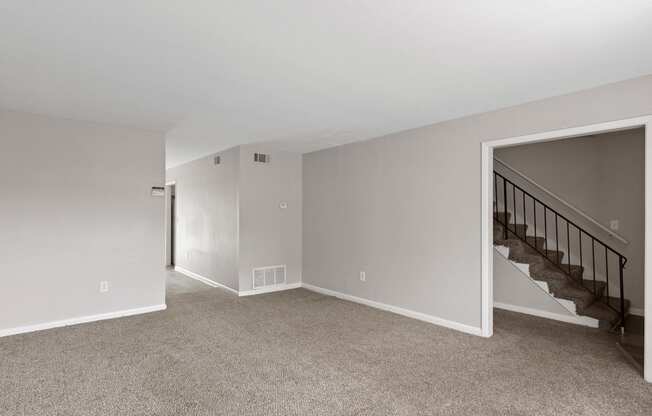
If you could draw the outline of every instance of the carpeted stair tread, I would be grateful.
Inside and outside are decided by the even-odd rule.
[[[555,268],[548,267],[550,266],[544,262],[540,262],[542,263],[531,265],[530,268],[530,275],[537,280],[540,280],[550,282],[558,281],[565,282],[570,280],[568,276],[562,272]]]
[[[620,298],[618,297],[608,297],[608,304],[613,308],[619,311],[620,309]],[[630,304],[631,302],[627,299],[624,300],[625,306],[625,310],[626,314],[629,313]]]
[[[578,265],[570,264],[570,268],[568,264],[560,263],[562,264],[551,264],[551,266],[559,270],[573,278],[573,280],[579,283],[581,282],[583,278],[584,268]]]
[[[583,279],[582,282],[582,286],[592,291],[595,295],[597,299],[599,299],[604,295],[606,286],[606,283],[602,281],[598,281],[596,280],[594,285],[594,281],[590,279]]]
[[[547,253],[543,250],[539,251],[530,246],[526,245],[527,249],[532,253],[543,257],[547,257],[551,262],[557,264],[559,259],[559,264],[563,264],[564,254],[562,251],[548,250]]]
[[[568,282],[561,283],[557,282],[558,283],[549,284],[549,289],[554,296],[561,299],[572,300],[576,305],[578,315],[579,314],[584,314],[581,312],[595,302],[595,296],[590,292],[585,289]]]
[[[503,212],[495,212],[494,215],[494,219],[498,221],[499,222],[505,222],[505,213]],[[508,224],[511,219],[511,213],[507,212],[507,222]]]
[[[610,323],[615,322],[618,318],[618,312],[615,311],[602,302],[598,301],[590,305],[586,308],[582,310],[581,315],[591,317],[600,321],[604,321]]]
[[[510,248],[509,257],[510,260],[520,263],[533,264],[541,263],[545,261],[545,259],[537,253],[527,249],[527,247],[523,247],[523,243],[519,241],[515,242],[507,240],[505,243]]]
[[[525,238],[527,235],[527,231],[528,227],[527,224],[509,224],[508,226],[509,234],[507,235],[515,234],[521,238]]]
[[[563,265],[564,263],[564,252],[562,251],[558,251],[553,249],[549,249],[551,250],[544,251],[543,255],[547,257],[549,259],[554,263],[559,265]]]
[[[571,264],[570,269],[570,274],[575,280],[579,282],[583,279],[584,271],[584,267],[577,265],[575,265]]]
[[[535,237],[533,236],[526,236],[526,240],[531,246],[535,247],[540,250],[545,250],[545,238],[540,236]]]

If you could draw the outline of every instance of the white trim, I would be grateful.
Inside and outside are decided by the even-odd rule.
[[[491,279],[490,284],[486,284],[485,277],[488,276],[493,279],[493,225],[489,228],[486,224],[493,224],[493,213],[492,206],[481,202],[481,221],[482,225],[481,230],[481,256],[482,260],[481,269],[482,276],[481,307],[481,336],[490,338],[493,334],[493,284]],[[489,174],[493,169],[493,148],[482,143],[482,179],[481,201],[493,201],[493,175]],[[490,246],[485,243],[487,240],[492,242]]]
[[[647,119],[645,143],[645,210],[644,277],[644,309],[652,311],[652,117]],[[644,379],[652,384],[652,319],[645,319],[644,327]]]
[[[175,266],[174,270],[189,277],[199,281],[209,286],[224,289],[234,294],[238,294],[238,291],[229,287],[225,285],[212,280],[206,277],[193,272],[178,266]]]
[[[302,283],[301,286],[306,289],[315,292],[353,302],[365,305],[370,307],[379,309],[422,321],[456,330],[478,336],[482,336],[482,332],[481,328],[468,325],[448,320],[434,316],[382,303],[346,294],[305,283]]]
[[[602,123],[527,135],[496,140],[490,140],[482,142],[481,178],[482,196],[481,210],[482,214],[481,221],[482,254],[481,269],[481,298],[483,334],[491,333],[493,309],[493,302],[487,302],[486,299],[492,299],[493,277],[493,270],[490,266],[493,258],[491,250],[493,246],[493,221],[491,215],[493,203],[493,188],[491,178],[493,167],[493,148],[529,143],[543,142],[588,135],[644,127],[646,136],[645,143],[645,258],[644,265],[645,309],[652,310],[652,116],[639,117]],[[646,381],[652,382],[652,319],[646,319],[645,324],[645,363],[644,376]]]
[[[106,313],[86,316],[38,324],[0,330],[0,337],[4,337],[8,336],[56,328],[111,319],[143,314],[158,311],[166,310],[166,304],[159,304],[161,305],[156,305]]]
[[[243,291],[239,291],[238,294],[240,297],[247,296],[262,294],[288,290],[300,288],[303,285],[299,282],[300,283],[281,284],[263,287],[255,289]]]
[[[603,231],[609,236],[614,238],[627,245],[630,242],[624,237],[605,226],[595,219],[580,209],[565,200],[559,196],[538,183],[534,180],[498,158],[494,157],[494,160],[512,172],[537,188],[559,202]]]
[[[169,186],[176,185],[176,181],[174,179],[173,181],[169,181],[165,183],[165,186]]]
[[[646,124],[652,123],[652,116],[634,117],[633,118],[581,126],[544,132],[508,138],[485,141],[484,143],[493,148],[506,147],[526,143],[533,143],[551,141],[557,140],[619,131],[642,127],[646,127]]]
[[[598,328],[599,324],[597,320],[590,318],[579,316],[564,315],[532,308],[502,303],[498,302],[494,302],[494,308],[506,310],[548,319],[570,323],[593,328]]]
[[[641,317],[644,317],[644,309],[640,308],[634,308],[630,307],[629,310],[629,314]]]

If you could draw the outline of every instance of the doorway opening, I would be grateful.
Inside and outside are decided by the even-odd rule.
[[[652,270],[647,266],[652,259],[650,246],[652,231],[651,170],[652,166],[651,131],[652,117],[637,118],[482,143],[482,335],[491,336],[493,332],[493,311],[494,307],[547,317],[597,327],[602,319],[614,323],[617,331],[631,336],[644,331],[645,335],[640,335],[640,358],[643,362],[645,379],[652,382],[651,319],[644,323],[641,315],[652,307]],[[571,202],[563,190],[568,189],[569,178],[553,165],[569,154],[550,158],[553,164],[530,156],[529,164],[514,164],[514,154],[528,155],[526,151],[512,149],[537,146],[552,149],[563,140],[576,145],[584,141],[594,147],[598,140],[639,134],[642,154],[637,182],[630,185],[639,186],[640,224],[627,224],[629,234],[638,232],[638,253],[634,259],[623,240],[629,242],[618,230],[621,219],[597,219]],[[505,302],[505,280],[502,273],[523,273],[522,289],[530,283],[531,295],[547,293],[540,298],[558,310],[541,312],[542,306],[515,305]],[[606,315],[585,316],[587,310],[598,298],[602,303],[595,305]],[[599,212],[615,201],[595,200]],[[628,277],[629,270],[623,268],[628,262],[640,275]],[[575,292],[561,286],[556,278],[565,280],[565,286],[573,285]],[[584,166],[586,173],[598,174],[593,168]],[[621,189],[606,189],[606,193],[613,192],[617,195]],[[619,207],[617,197],[611,211]],[[551,184],[560,184],[556,193]],[[629,168],[627,161],[620,160],[621,164]],[[546,178],[544,169],[552,169]],[[624,269],[624,282],[619,276]],[[574,302],[570,292],[578,297]],[[624,145],[611,141],[614,146]],[[621,345],[626,338],[620,337]],[[632,298],[637,304],[632,307]]]
[[[166,226],[165,237],[165,250],[166,248],[165,263],[166,267],[171,268],[175,267],[175,249],[176,219],[176,185],[174,182],[166,183],[166,197],[165,222]]]

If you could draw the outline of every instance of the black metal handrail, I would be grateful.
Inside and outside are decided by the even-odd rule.
[[[510,232],[524,242],[574,281],[578,280],[573,274],[573,266],[571,262],[571,231],[577,231],[577,237],[579,256],[579,279],[580,286],[593,294],[597,301],[605,299],[597,288],[596,271],[596,243],[600,250],[604,250],[604,262],[606,301],[602,302],[619,314],[619,320],[616,325],[623,327],[626,314],[624,292],[624,270],[627,258],[578,225],[499,173],[494,170],[494,218],[504,227],[504,238],[507,239]],[[610,301],[611,297],[609,291],[609,262],[610,252],[618,259],[619,287],[619,308],[614,307]],[[584,283],[584,261],[582,241],[584,236],[591,241],[592,287],[587,287]],[[526,200],[531,200],[533,224],[534,228],[534,245],[528,241],[526,230],[527,222]],[[560,254],[560,245],[559,226],[560,218],[566,226],[566,247],[567,263],[563,264]],[[552,235],[555,246],[554,255],[554,260],[550,258],[550,249],[548,245],[548,214],[554,215],[554,234]],[[523,235],[519,235],[517,228],[517,189],[520,194],[519,202],[521,202]],[[537,204],[543,208],[544,234],[540,237],[537,225]],[[503,216],[499,219],[498,194],[498,188],[499,178],[502,183]],[[510,225],[508,206],[510,201],[512,203],[513,215],[513,221]],[[537,238],[543,238],[543,249],[539,248]],[[508,200],[508,186],[511,186],[511,200]],[[508,229],[513,225],[513,230]]]

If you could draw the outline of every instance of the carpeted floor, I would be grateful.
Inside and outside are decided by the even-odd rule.
[[[494,337],[487,340],[300,289],[240,299],[170,272],[167,311],[0,339],[0,415],[11,415],[466,415],[652,415],[652,385],[647,385],[618,352],[611,337],[601,332],[497,310]]]

